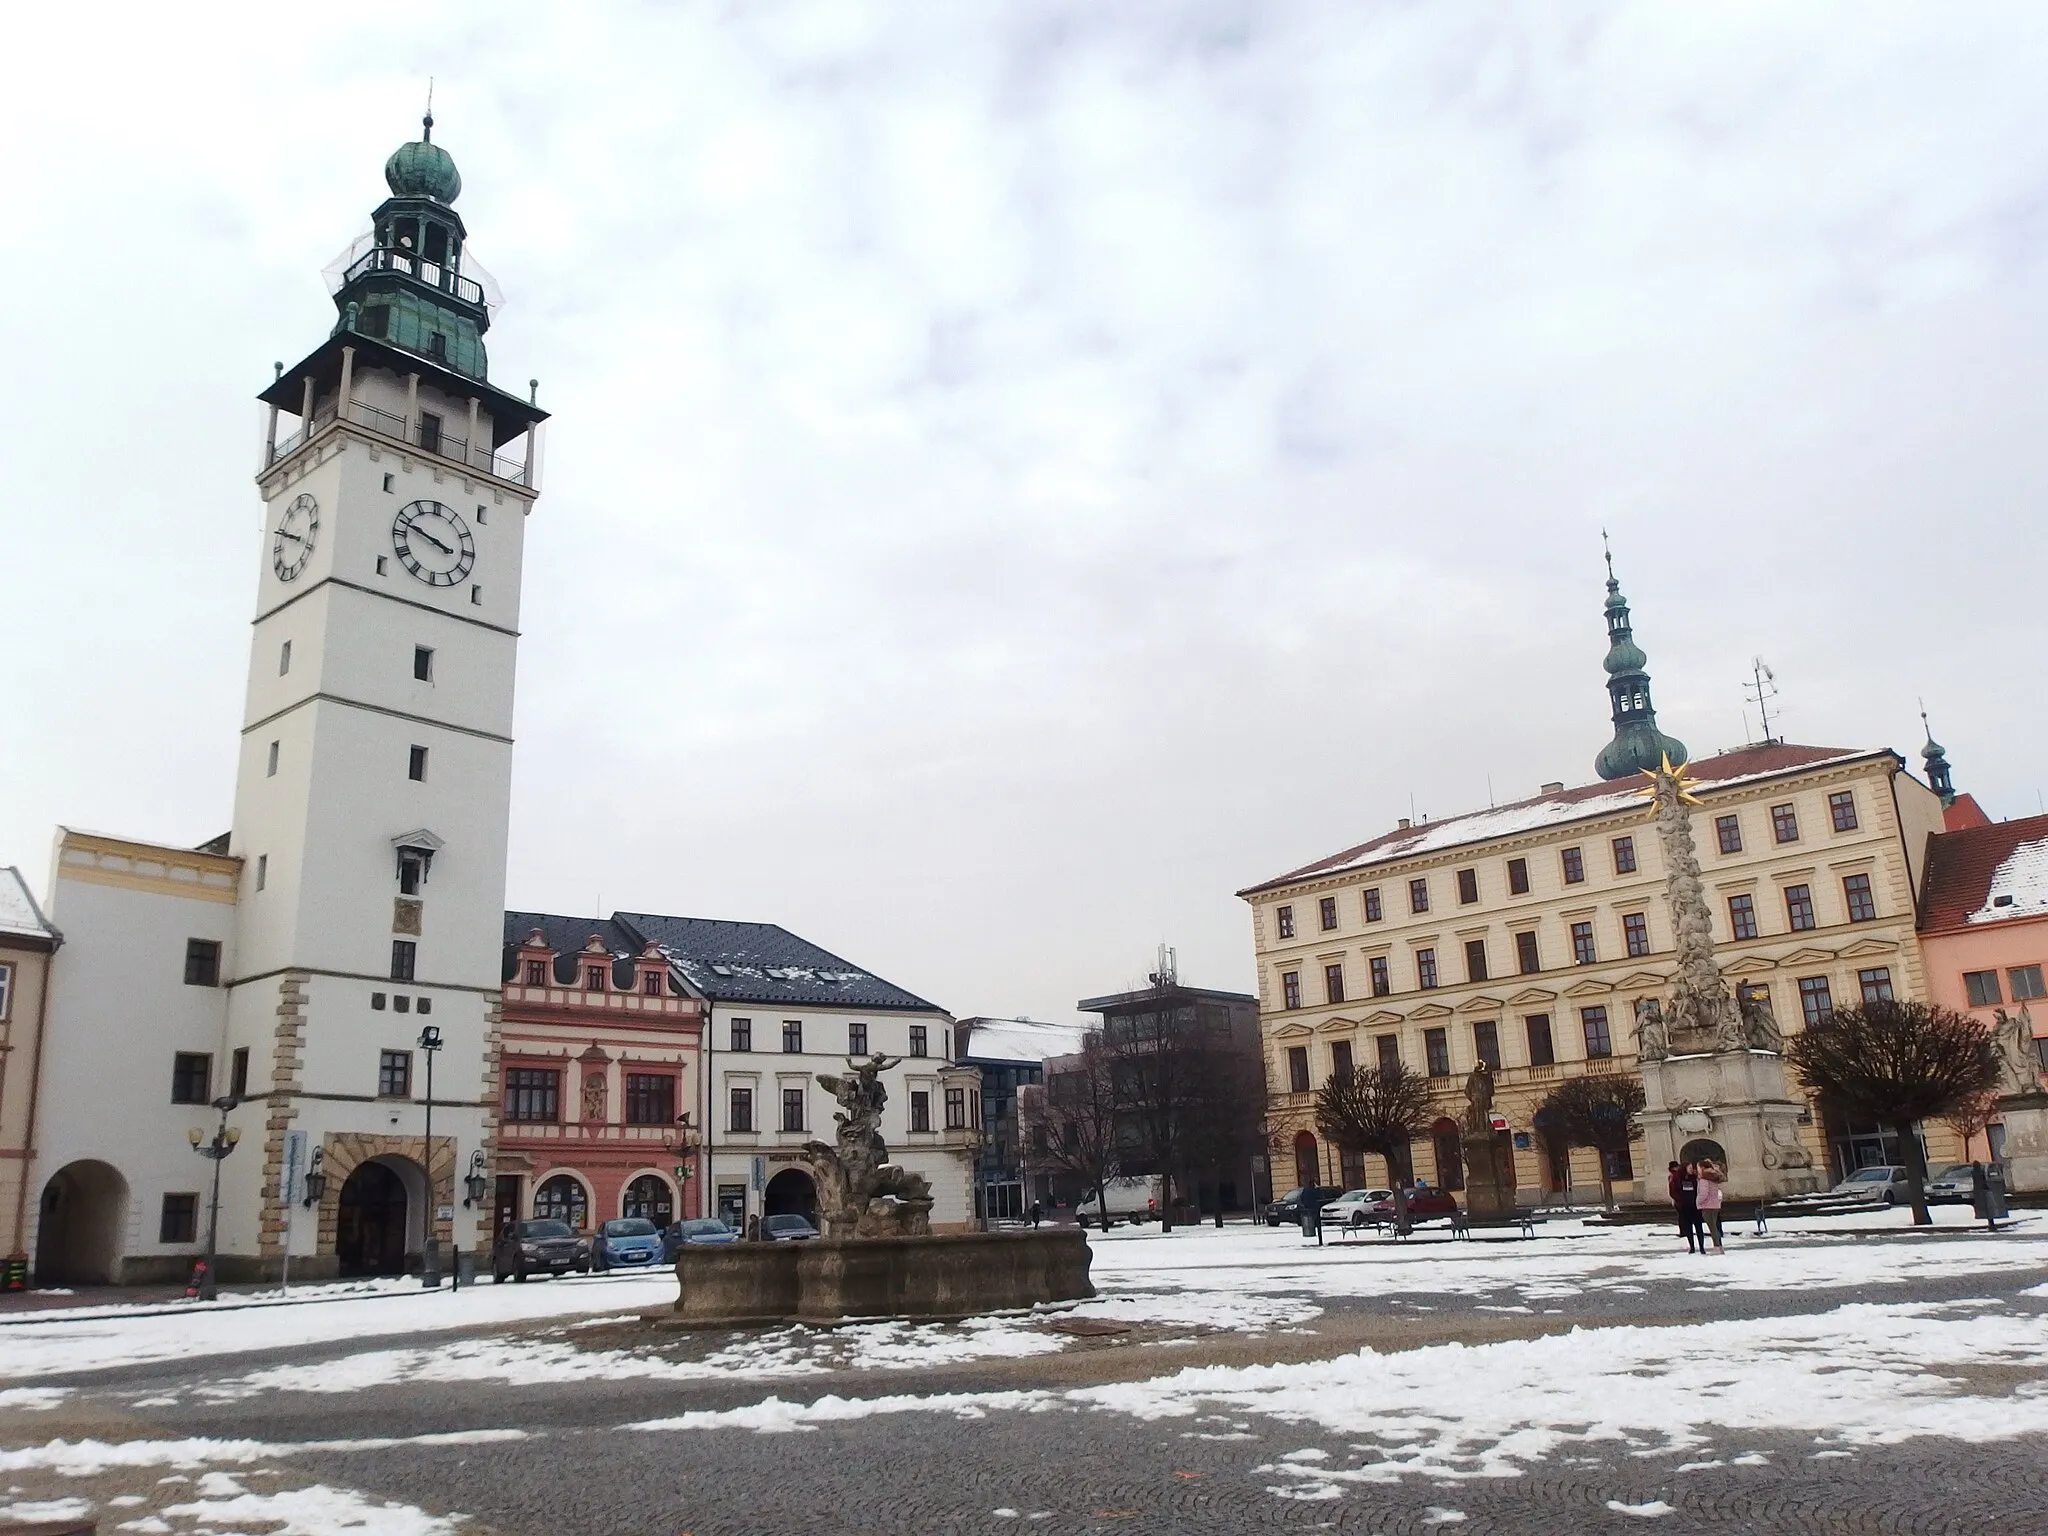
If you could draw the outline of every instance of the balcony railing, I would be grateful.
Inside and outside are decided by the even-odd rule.
[[[346,405],[346,419],[392,440],[516,484],[528,485],[526,462],[495,453],[488,445],[471,446],[466,440],[421,422],[408,425],[405,418],[353,399]],[[336,410],[332,404],[316,410],[311,422],[278,441],[269,451],[265,467],[284,459],[336,420]]]
[[[393,247],[376,247],[364,253],[345,270],[341,282],[345,284],[371,272],[386,271],[401,273],[469,304],[484,306],[485,293],[481,284],[440,263],[430,262],[410,251]]]

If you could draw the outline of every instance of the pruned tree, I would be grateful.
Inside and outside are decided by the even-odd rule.
[[[1597,1152],[1603,1204],[1613,1205],[1611,1159],[1643,1136],[1638,1117],[1646,1104],[1642,1082],[1632,1077],[1610,1073],[1586,1075],[1568,1080],[1553,1090],[1535,1111],[1534,1122],[1547,1147],[1561,1149],[1567,1160],[1572,1147],[1586,1147]]]
[[[1966,1157],[1970,1141],[1984,1132],[2000,1112],[2001,1093],[1995,1087],[1967,1097],[1939,1118],[1963,1139]]]
[[[1915,1225],[1931,1224],[1924,1191],[1926,1168],[1915,1122],[1949,1116],[1998,1084],[2001,1074],[2000,1055],[1990,1027],[1969,1016],[1937,1005],[1894,1000],[1874,1002],[1834,1012],[1786,1042],[1784,1056],[1805,1085],[1821,1094],[1845,1117],[1874,1122],[1895,1132],[1906,1170]]]
[[[1425,1133],[1434,1116],[1428,1080],[1394,1062],[1381,1068],[1333,1073],[1316,1094],[1316,1122],[1323,1135],[1340,1147],[1379,1155],[1386,1161],[1395,1199],[1396,1223],[1406,1228],[1406,1169],[1411,1140]]]
[[[1038,1172],[1063,1172],[1077,1177],[1098,1196],[1103,1231],[1111,1226],[1107,1185],[1119,1173],[1120,1153],[1114,1058],[1098,1033],[1089,1033],[1077,1055],[1047,1061],[1042,1093],[1032,1095],[1033,1123],[1028,1133],[1030,1165]]]

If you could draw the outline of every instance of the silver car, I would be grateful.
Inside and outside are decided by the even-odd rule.
[[[1907,1168],[1896,1165],[1873,1165],[1859,1169],[1833,1187],[1831,1193],[1841,1196],[1851,1196],[1864,1200],[1889,1206],[1910,1197]]]
[[[1970,1204],[1974,1197],[1975,1164],[1960,1163],[1948,1166],[1930,1178],[1925,1187],[1925,1196],[1929,1204]]]

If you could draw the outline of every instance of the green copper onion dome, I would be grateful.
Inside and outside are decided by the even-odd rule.
[[[384,171],[387,184],[394,197],[426,197],[447,206],[459,197],[462,181],[451,155],[431,142],[432,117],[430,112],[423,119],[422,140],[402,144],[387,160]]]
[[[1596,757],[1595,770],[1601,779],[1610,781],[1657,769],[1667,758],[1674,766],[1687,762],[1687,750],[1682,742],[1659,731],[1651,695],[1646,655],[1633,639],[1629,607],[1614,573],[1609,553],[1605,617],[1611,643],[1605,660],[1615,737]]]

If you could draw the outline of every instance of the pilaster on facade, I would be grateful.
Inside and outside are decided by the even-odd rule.
[[[297,1096],[302,1089],[309,973],[295,970],[279,978],[269,1091],[265,1096],[266,1106],[264,1157],[261,1189],[266,1192],[279,1190],[283,1174],[286,1134],[299,1116]],[[259,1254],[266,1259],[280,1257],[284,1251],[288,1220],[279,1202],[266,1196],[260,1202]]]

